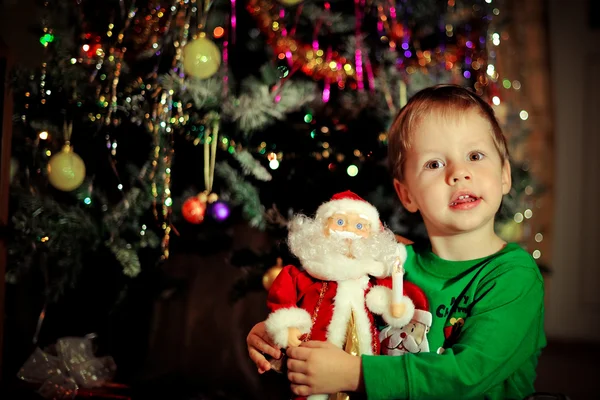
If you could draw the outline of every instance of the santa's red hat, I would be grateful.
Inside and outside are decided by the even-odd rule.
[[[371,222],[372,226],[378,226],[380,223],[379,214],[376,208],[368,202],[356,194],[350,191],[343,191],[332,196],[331,200],[324,203],[318,208],[315,217],[319,220],[326,220],[335,213],[357,213],[370,222]]]
[[[391,279],[386,279],[379,285],[373,287],[367,295],[366,302],[367,306],[373,313],[381,315],[386,323],[394,327],[403,327],[412,320],[424,324],[427,328],[431,327],[432,321],[432,315],[429,311],[429,305],[428,300],[423,290],[413,283],[405,281],[403,283],[403,295],[402,302],[405,306],[405,312],[403,316],[396,318],[391,315],[392,289],[392,283]]]

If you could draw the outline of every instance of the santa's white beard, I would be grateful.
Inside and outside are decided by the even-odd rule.
[[[348,239],[353,239],[351,240],[359,239],[363,238],[363,237],[353,232],[345,231],[337,231],[330,229],[329,230],[329,235],[337,238]]]
[[[395,258],[398,254],[398,244],[393,233],[388,229],[374,232],[367,238],[353,236],[334,231],[326,237],[323,221],[313,219],[303,215],[298,215],[291,221],[288,242],[291,252],[301,261],[302,265],[310,275],[318,279],[339,281],[350,279],[356,279],[366,275],[374,275],[380,277],[389,275]]]

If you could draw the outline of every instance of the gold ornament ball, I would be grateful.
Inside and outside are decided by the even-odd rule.
[[[205,192],[203,192],[197,195],[198,199],[203,203],[206,203],[208,200],[208,194]]]
[[[209,78],[217,72],[221,63],[221,52],[216,44],[206,37],[200,37],[185,45],[183,52],[183,64],[184,70],[187,75],[203,79]]]
[[[274,281],[277,277],[283,268],[282,262],[282,258],[277,258],[277,263],[266,271],[267,272],[263,275],[262,282],[263,286],[268,292]]]
[[[286,6],[294,6],[302,2],[304,0],[278,0],[278,2]]]
[[[269,268],[265,274],[263,276],[262,281],[264,288],[268,291],[272,285],[274,281],[282,270],[282,267],[275,266],[270,268]]]
[[[50,158],[48,165],[48,179],[52,186],[62,191],[71,191],[79,187],[85,178],[86,172],[85,164],[84,163],[80,156],[73,152],[71,147],[69,145],[65,145],[61,151]]]
[[[210,205],[218,200],[218,195],[216,193],[212,193],[208,195],[207,200]]]

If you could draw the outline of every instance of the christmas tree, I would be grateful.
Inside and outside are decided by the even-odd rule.
[[[35,70],[15,69],[12,80],[15,96],[11,214],[13,235],[9,255],[8,282],[16,282],[33,269],[41,269],[45,278],[44,290],[50,302],[58,299],[78,278],[88,262],[101,253],[109,265],[106,272],[126,283],[169,257],[170,252],[209,247],[239,221],[273,234],[273,252],[266,255],[241,254],[235,262],[252,270],[238,290],[260,287],[260,278],[277,257],[285,257],[286,221],[293,212],[310,213],[333,193],[350,188],[380,208],[384,222],[399,234],[415,239],[426,237],[419,217],[403,211],[393,191],[386,165],[386,131],[395,114],[417,90],[438,83],[455,83],[471,88],[495,106],[515,149],[527,138],[526,111],[501,100],[521,88],[518,80],[503,76],[496,59],[503,39],[502,0],[443,1],[429,0],[378,1],[218,0],[80,1],[76,2],[47,1],[41,2],[40,47],[44,62]],[[504,204],[498,225],[507,239],[527,240],[533,233],[521,228],[538,188],[524,165],[515,163],[515,187]]]

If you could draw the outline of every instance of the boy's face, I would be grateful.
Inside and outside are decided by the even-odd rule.
[[[421,211],[429,236],[445,236],[478,231],[493,233],[494,216],[499,208],[502,198],[511,188],[510,168],[508,161],[503,164],[492,137],[491,124],[474,109],[456,115],[446,117],[435,111],[424,117],[411,137],[411,147],[405,156],[404,173],[404,182],[394,181],[394,185],[401,201],[407,210],[411,212]]]

